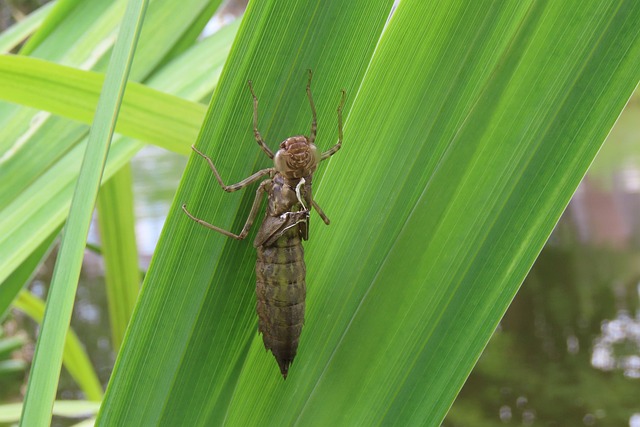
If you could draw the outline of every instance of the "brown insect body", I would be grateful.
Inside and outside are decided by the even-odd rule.
[[[304,320],[306,288],[306,270],[302,240],[308,240],[309,218],[309,211],[306,207],[311,205],[311,179],[319,161],[315,145],[309,143],[305,136],[290,137],[282,143],[274,158],[275,176],[264,185],[268,196],[268,204],[265,217],[254,242],[257,249],[256,278],[257,313],[259,318],[259,332],[263,334],[263,341],[266,349],[271,350],[279,365],[282,375],[286,378],[289,367],[295,357]],[[298,200],[301,195],[306,200]]]
[[[311,74],[310,70],[307,91],[313,115],[313,119],[310,136],[296,136],[288,138],[280,144],[280,148],[274,155],[261,138],[257,128],[257,98],[249,81],[254,101],[254,131],[256,140],[265,153],[274,160],[274,167],[259,171],[239,183],[228,186],[224,184],[211,159],[193,147],[195,152],[205,158],[223,189],[229,192],[238,190],[269,174],[270,178],[261,182],[249,216],[240,234],[234,234],[195,217],[182,206],[185,213],[193,220],[204,226],[236,239],[245,239],[256,217],[263,194],[269,196],[266,214],[254,241],[254,245],[257,249],[256,276],[257,313],[259,318],[259,332],[263,334],[264,346],[273,353],[279,365],[282,375],[286,379],[289,367],[295,357],[304,320],[306,288],[306,270],[302,240],[308,240],[310,209],[314,207],[325,223],[329,225],[329,220],[313,199],[311,186],[313,174],[320,162],[337,152],[341,145],[342,137],[342,119],[341,114],[345,96],[344,90],[338,112],[339,143],[321,155],[314,144],[316,129],[316,114],[310,90]]]

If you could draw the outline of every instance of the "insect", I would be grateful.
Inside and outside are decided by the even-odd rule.
[[[274,166],[261,170],[234,185],[225,185],[212,160],[193,146],[193,150],[207,161],[220,186],[227,192],[237,191],[265,177],[270,177],[260,183],[249,215],[240,233],[236,234],[211,224],[192,215],[183,203],[182,210],[194,221],[225,236],[240,240],[246,238],[257,215],[264,193],[268,198],[266,214],[253,244],[257,250],[256,275],[257,312],[259,319],[259,331],[263,336],[264,346],[274,354],[282,375],[286,379],[290,365],[295,357],[304,320],[306,287],[306,270],[302,240],[308,240],[310,210],[315,209],[327,226],[331,222],[312,197],[312,178],[320,162],[329,158],[339,150],[343,140],[342,115],[346,94],[342,89],[341,100],[337,110],[338,122],[338,141],[330,150],[320,153],[314,143],[317,129],[316,111],[311,91],[312,71],[308,70],[308,82],[306,88],[312,114],[312,122],[309,137],[302,135],[290,137],[281,142],[278,151],[274,154],[264,141],[258,129],[258,101],[250,80],[248,84],[253,98],[253,125],[255,138],[262,151],[274,162]]]

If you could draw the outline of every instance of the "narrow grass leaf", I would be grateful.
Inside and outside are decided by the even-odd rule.
[[[83,401],[68,401],[60,400],[53,403],[53,414],[57,416],[66,417],[85,417],[94,415],[97,411],[99,407],[99,404],[95,402]],[[0,404],[0,423],[15,423],[19,421],[22,408],[22,404],[20,403]]]
[[[131,71],[131,80],[139,81],[151,75],[158,66],[164,62],[171,53],[176,43],[181,43],[184,37],[191,38],[193,31],[200,27],[202,21],[210,19],[223,0],[182,0],[178,3],[174,0],[155,0],[150,4],[145,26],[140,36],[140,49],[136,56],[136,60]]]
[[[97,210],[101,245],[105,268],[105,283],[107,291],[107,299],[112,346],[117,351],[120,347],[128,323],[136,301],[142,277],[139,270],[135,231],[135,220],[132,185],[132,178],[130,165],[126,165],[117,172],[113,177],[103,184],[98,195]]]
[[[52,37],[50,37],[53,31],[57,29],[65,20],[69,13],[80,4],[83,0],[58,0],[50,4],[53,8],[44,21],[43,25],[38,28],[38,31],[29,38],[23,46],[21,50],[21,55],[28,55],[32,53],[46,40],[51,41]],[[104,2],[104,4],[108,4],[110,2]]]
[[[193,22],[185,30],[182,34],[181,38],[175,42],[171,50],[167,53],[165,57],[157,66],[161,67],[190,48],[202,34],[208,23],[212,21],[213,16],[220,6],[222,2],[220,1],[212,1],[207,5],[205,5],[201,13],[197,15]]]
[[[19,378],[24,375],[24,371],[26,370],[27,366],[26,362],[22,360],[12,359],[7,360],[0,360],[0,379],[4,381],[5,380],[12,381],[16,378]]]
[[[110,142],[114,131],[120,104],[123,96],[137,41],[141,28],[147,1],[143,0],[130,0],[120,29],[120,33],[107,71],[104,88],[99,101],[84,160],[79,175],[75,193],[55,267],[45,315],[36,348],[21,420],[21,426],[44,425],[49,422],[59,375],[64,339],[69,323],[87,234]]]
[[[70,328],[66,335],[63,349],[62,362],[65,367],[73,379],[85,395],[87,399],[94,401],[101,401],[103,393],[101,384],[88,356],[75,332]],[[43,301],[24,289],[13,302],[13,306],[26,314],[39,324],[42,324],[45,310],[45,305]]]
[[[10,52],[18,46],[23,41],[28,37],[36,30],[51,11],[51,10],[56,3],[55,1],[46,4],[42,6],[25,17],[25,18],[14,24],[0,34],[0,54],[5,54]]]
[[[33,58],[18,56],[0,56],[0,99],[43,110],[71,119],[90,124],[93,118],[101,89],[104,83],[104,74],[81,70]],[[142,140],[182,154],[188,153],[190,144],[196,136],[205,112],[203,105],[185,100],[153,89],[138,83],[129,82],[122,106],[122,120],[117,121],[116,132]]]
[[[56,163],[67,158],[68,153],[74,151],[73,147],[83,139],[87,131],[87,126],[77,125],[42,112],[35,113],[31,110],[0,102],[0,180],[4,185],[0,189],[0,205],[3,209],[0,219],[4,220],[15,207],[11,205],[34,185],[42,186],[40,179],[45,174],[49,175],[45,184],[49,190],[48,194],[19,205],[19,210],[26,209],[36,212],[45,212],[44,206],[52,199],[51,194],[61,194],[68,190],[66,178],[68,170],[76,171],[75,161],[60,169]],[[123,9],[124,2],[105,1],[101,2],[74,2],[43,43],[35,47],[32,53],[39,57],[55,60],[85,68],[95,66],[109,49]],[[30,236],[22,235],[11,244],[19,246],[18,250],[7,249],[0,243],[0,262],[10,264],[11,268],[0,268],[0,275],[9,274],[18,264],[14,263],[17,257],[23,260],[26,254],[21,246],[35,247],[51,230],[42,233],[37,232],[42,226],[49,227],[53,222],[41,216],[41,221],[29,223],[34,233],[25,230]],[[168,2],[164,1],[154,1],[154,7],[161,7],[168,16],[157,14],[158,19],[168,19],[172,21],[171,25],[179,25],[175,21],[185,20],[189,22],[203,10],[199,4],[210,5],[210,0],[183,3]],[[215,73],[207,84],[198,72],[202,66],[209,64],[216,68],[219,54],[209,52],[209,58],[200,58],[197,64],[191,64],[194,71],[183,72],[184,79],[194,82],[187,92],[198,91],[211,87]],[[142,50],[150,49],[162,58],[171,46],[159,46],[150,39],[146,45],[141,44]],[[185,89],[179,78],[163,79],[164,85],[170,92],[174,88]],[[13,217],[14,225],[21,226],[23,220]],[[58,215],[58,206],[52,206],[54,215]],[[50,168],[56,169],[57,173],[49,173]],[[219,50],[224,57],[225,47]],[[174,37],[179,38],[180,33],[173,33]],[[210,43],[200,43],[210,48]],[[54,222],[61,222],[59,215]],[[64,201],[58,198],[54,204]],[[2,233],[2,240],[8,234]],[[64,2],[67,6],[73,2]],[[40,206],[34,207],[34,202]]]
[[[2,338],[2,334],[0,334],[0,358],[5,358],[10,356],[12,352],[18,349],[23,346],[26,342],[25,338],[20,336],[14,336],[7,338]]]
[[[29,283],[35,273],[38,266],[49,254],[60,231],[60,227],[48,235],[23,261],[11,274],[7,276],[0,286],[0,323],[8,313],[11,303],[25,284]]]

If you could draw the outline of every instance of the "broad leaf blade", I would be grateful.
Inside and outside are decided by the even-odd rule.
[[[254,289],[251,276],[254,254],[250,244],[229,243],[222,236],[212,235],[186,218],[180,209],[173,210],[170,214],[148,274],[98,419],[98,425],[129,423],[215,425],[221,423],[249,343],[255,334]],[[311,120],[305,89],[308,67],[314,70],[313,88],[320,125],[318,144],[326,149],[337,140],[336,108],[340,99],[340,89],[344,87],[349,95],[345,112],[352,102],[392,5],[391,1],[361,1],[344,4],[294,3],[277,0],[251,3],[246,13],[199,138],[201,148],[214,159],[226,182],[236,182],[268,163],[255,144],[251,127],[252,103],[246,81],[251,78],[260,101],[260,131],[273,149],[280,140],[289,136],[308,132]],[[250,190],[243,195],[227,195],[215,185],[207,166],[198,158],[191,161],[176,199],[176,205],[187,202],[192,211],[226,228],[238,230],[244,220],[254,192]],[[268,359],[274,374],[278,372],[275,362],[269,354]],[[153,382],[133,380],[140,377],[154,378]],[[226,244],[230,250],[221,252]]]
[[[176,208],[186,201],[193,212],[215,224],[236,231],[241,227],[253,194],[237,196],[222,194],[200,158],[191,161],[153,262],[99,419],[105,426],[127,420],[189,424],[270,425],[439,424],[578,183],[640,77],[639,5],[632,1],[579,2],[425,2],[405,0],[389,23],[355,99],[348,103],[344,148],[317,176],[315,197],[334,221],[328,230],[314,224],[308,245],[308,313],[298,355],[284,383],[255,331],[252,247],[197,228]],[[251,110],[242,79],[253,78],[261,103],[261,130],[269,142],[305,131],[309,118],[302,93],[290,90],[293,73],[282,73],[283,64],[298,64],[298,54],[311,56],[310,65],[316,72],[316,95],[323,135],[330,135],[336,103],[328,102],[345,80],[347,93],[353,93],[353,75],[361,76],[336,55],[360,38],[344,36],[336,43],[329,26],[315,25],[314,14],[333,13],[314,4],[264,3],[251,6],[235,47],[243,56],[232,54],[199,140],[227,181],[236,182],[267,163],[251,141]],[[287,29],[280,8],[307,26],[276,34],[270,24]],[[346,13],[340,27],[346,31],[356,18]],[[328,85],[317,76],[331,75]],[[315,42],[306,46],[308,33]]]
[[[416,204],[411,204],[410,214],[360,299],[359,304],[296,423],[327,425],[334,423],[354,424],[439,425],[455,396],[525,276],[640,77],[640,34],[636,25],[640,10],[636,2],[610,1],[585,6],[582,2],[532,2],[525,7],[518,23],[475,104],[446,143],[446,150],[433,170],[427,169],[423,186],[418,175],[407,174],[403,186],[418,186]],[[405,30],[432,47],[443,33],[430,35],[415,17],[433,6],[411,1],[400,3],[396,33],[391,29],[370,71],[361,91],[363,102],[393,88],[376,79],[390,75],[385,55],[394,55]],[[426,147],[436,147],[441,141],[430,141],[408,124],[419,120],[420,113],[393,120],[403,146],[424,143]],[[411,55],[394,71],[417,81],[424,71],[414,65],[417,56]],[[406,103],[410,90],[422,91],[408,85],[391,107],[419,112]],[[472,23],[446,9],[452,22],[463,28],[472,27]],[[358,140],[374,138],[372,131],[352,130]],[[493,9],[479,4],[476,14],[489,19]],[[349,120],[366,118],[356,105]],[[355,246],[342,252],[337,244],[338,257],[353,253]],[[439,66],[449,61],[450,52],[440,57]],[[431,81],[425,80],[424,93],[428,99]],[[449,120],[446,116],[433,115],[425,120]],[[346,215],[356,213],[356,206],[345,206]],[[488,31],[509,34],[500,25]],[[497,7],[505,11],[509,6],[499,3]],[[426,162],[415,163],[414,172]],[[452,33],[447,38],[454,39],[460,32]],[[393,84],[395,94],[403,91]],[[318,332],[311,338],[322,339]]]

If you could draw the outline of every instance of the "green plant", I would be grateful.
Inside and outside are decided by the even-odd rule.
[[[236,231],[246,216],[252,194],[228,196],[213,185],[208,169],[199,162],[189,163],[149,270],[98,418],[98,425],[137,424],[240,425],[439,424],[640,77],[639,4],[633,1],[440,2],[402,1],[383,32],[391,1],[358,1],[343,4],[267,0],[250,4],[196,142],[213,160],[230,183],[267,164],[251,138],[251,104],[245,81],[251,77],[261,102],[261,132],[273,149],[282,138],[308,129],[308,108],[300,91],[307,67],[313,69],[319,124],[318,145],[325,149],[333,143],[336,95],[342,87],[347,91],[343,152],[317,172],[315,197],[333,221],[328,229],[313,220],[308,253],[308,314],[296,360],[285,383],[256,335],[252,281],[253,248],[198,229],[178,210],[182,201],[217,224]],[[23,260],[54,230],[24,249]],[[130,154],[116,143],[111,148],[122,160]],[[125,161],[110,163],[115,170]]]

